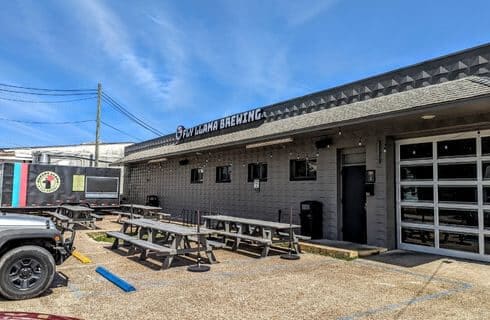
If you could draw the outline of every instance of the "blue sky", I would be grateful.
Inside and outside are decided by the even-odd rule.
[[[3,1],[0,13],[0,83],[31,87],[63,89],[80,88],[95,88],[100,81],[105,91],[151,125],[166,133],[173,133],[179,123],[187,127],[226,115],[288,99],[470,47],[489,42],[490,1],[354,0],[293,1],[280,0],[176,1],[31,1]],[[26,146],[80,143],[94,140],[94,123],[59,125],[24,124],[0,120],[0,146]],[[15,102],[1,99],[0,104],[0,118],[28,121],[66,121],[95,119],[96,100],[52,104]],[[143,140],[156,137],[103,104],[102,120]],[[101,135],[104,142],[136,140],[103,126]],[[28,99],[40,101],[63,99],[19,95],[0,91],[0,98]]]

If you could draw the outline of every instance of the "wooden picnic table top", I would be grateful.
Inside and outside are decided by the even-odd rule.
[[[66,210],[68,210],[74,212],[92,212],[95,210],[93,209],[85,206],[75,205],[62,205],[60,207]]]
[[[145,205],[135,204],[122,204],[121,207],[129,208],[133,208],[138,209],[150,211],[160,210],[163,208],[159,207],[149,206]]]
[[[228,222],[232,222],[242,224],[262,227],[276,229],[289,229],[290,225],[287,223],[283,223],[263,220],[255,219],[242,218],[233,216],[221,215],[207,215],[202,217],[204,219],[217,221]],[[301,226],[292,224],[292,228],[299,228]]]
[[[197,228],[195,227],[190,227],[169,223],[162,222],[146,219],[128,219],[123,222],[126,223],[141,227],[150,228],[164,232],[170,233],[183,236],[191,236],[198,235]],[[205,228],[200,228],[200,235],[208,235],[214,232],[213,231]]]

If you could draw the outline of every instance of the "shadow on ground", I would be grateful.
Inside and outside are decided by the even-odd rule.
[[[408,251],[400,250],[393,250],[387,252],[362,258],[363,260],[367,260],[380,262],[384,263],[408,268],[416,267],[425,264],[440,260],[445,263],[452,263],[452,261],[467,261],[473,263],[486,265],[490,265],[490,263],[481,262],[477,261],[445,257],[445,256]]]

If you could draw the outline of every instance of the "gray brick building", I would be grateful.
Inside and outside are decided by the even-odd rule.
[[[158,195],[166,212],[177,214],[184,210],[203,210],[277,221],[279,209],[283,212],[283,220],[291,207],[297,221],[302,200],[314,200],[323,203],[323,238],[365,243],[390,248],[401,248],[480,260],[490,261],[490,45],[483,45],[361,80],[189,128],[178,127],[175,135],[170,135],[126,147],[124,158],[116,162],[126,166],[126,195],[130,201],[143,203],[147,195]]]

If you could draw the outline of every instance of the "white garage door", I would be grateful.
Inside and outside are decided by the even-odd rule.
[[[490,131],[480,131],[396,141],[396,169],[398,248],[441,254],[458,257],[490,261]]]

